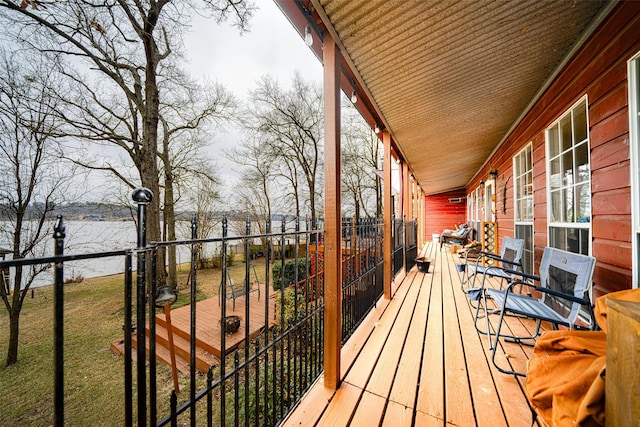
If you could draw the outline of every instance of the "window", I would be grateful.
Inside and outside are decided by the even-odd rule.
[[[475,206],[473,210],[474,213],[473,218],[473,224],[470,224],[473,229],[473,237],[472,235],[473,240],[480,240],[480,224],[481,226],[480,217],[480,213],[481,209],[480,208],[482,204],[480,196],[480,187],[478,187],[473,193],[474,204]]]
[[[530,142],[526,147],[517,154],[513,159],[514,189],[514,203],[515,237],[524,240],[524,246],[522,258],[523,271],[533,275],[534,265],[533,219],[533,178],[532,155],[532,145]]]
[[[567,112],[546,131],[547,150],[549,239],[549,246],[577,253],[590,254],[590,241],[591,203],[589,143],[587,108],[586,96]]]

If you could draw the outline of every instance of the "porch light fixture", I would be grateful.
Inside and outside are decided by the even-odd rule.
[[[173,381],[174,385],[174,389],[176,393],[180,393],[177,370],[177,366],[175,354],[175,349],[173,337],[173,332],[171,318],[171,305],[176,302],[177,298],[178,298],[177,289],[172,289],[169,285],[164,285],[157,288],[155,303],[156,307],[163,308],[164,311],[168,334],[168,339]]]
[[[376,122],[374,129],[374,131],[377,135],[380,131],[380,128],[378,124]]]
[[[313,45],[313,37],[311,32],[311,28],[309,24],[308,23],[305,29],[305,33],[304,40],[306,45],[310,47]]]
[[[157,290],[155,303],[156,307],[160,308],[172,305],[177,299],[177,293],[168,286],[164,285],[166,286],[162,286]]]
[[[479,187],[482,189],[484,189],[485,185],[485,182],[484,181],[480,181]]]
[[[356,90],[355,92],[355,88],[352,92],[350,100],[354,105],[357,101],[358,100]]]
[[[498,171],[496,170],[490,170],[489,174],[489,178],[494,181],[497,180],[498,176]]]

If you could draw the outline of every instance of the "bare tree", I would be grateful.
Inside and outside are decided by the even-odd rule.
[[[212,236],[216,228],[219,227],[219,222],[216,217],[216,213],[220,200],[220,195],[216,189],[217,187],[211,179],[212,173],[205,173],[194,175],[190,181],[190,186],[194,189],[186,197],[189,205],[193,207],[195,211],[195,218],[198,238],[208,238]],[[201,244],[196,247],[196,265],[200,268],[204,267],[203,261],[204,257],[204,248]]]
[[[240,146],[226,153],[227,157],[239,165],[244,167],[244,172],[242,176],[242,181],[244,185],[236,192],[236,202],[247,212],[251,215],[257,217],[269,218],[273,215],[272,208],[272,198],[274,178],[275,160],[271,155],[270,148],[260,142],[258,138],[250,138],[244,140]]]
[[[0,215],[4,222],[4,232],[10,244],[11,255],[14,259],[42,255],[42,240],[49,235],[46,225],[56,205],[63,200],[62,194],[68,195],[71,188],[68,183],[74,173],[71,167],[60,162],[60,154],[52,137],[58,125],[52,112],[56,110],[54,91],[59,90],[55,78],[46,65],[35,58],[24,59],[17,55],[0,51],[0,164],[3,172],[0,176]],[[0,286],[0,296],[9,314],[9,341],[6,366],[14,364],[18,359],[19,320],[24,300],[37,275],[45,271],[49,266],[37,266],[27,267],[17,266],[11,283]]]
[[[259,87],[251,93],[252,106],[248,113],[247,127],[255,139],[262,140],[261,149],[265,150],[278,168],[274,175],[279,175],[287,180],[287,188],[282,190],[280,194],[289,194],[293,200],[297,216],[303,215],[302,206],[308,206],[308,211],[313,222],[317,215],[317,206],[320,199],[320,188],[322,167],[322,142],[323,114],[322,93],[320,85],[304,81],[297,72],[292,81],[292,87],[286,91],[272,77],[266,76],[259,81]]]
[[[362,216],[371,217],[379,217],[382,213],[382,205],[381,182],[380,177],[374,172],[380,167],[381,145],[378,137],[350,103],[343,103],[343,126],[341,132],[343,142],[342,153],[342,182],[343,202],[346,213],[350,211],[357,218]]]
[[[162,146],[159,156],[161,160],[161,170],[164,176],[163,185],[164,190],[163,221],[166,241],[176,240],[175,207],[182,191],[190,191],[191,183],[198,177],[197,181],[205,181],[210,188],[217,185],[218,179],[202,160],[207,158],[202,152],[211,135],[203,130],[203,126],[220,123],[233,117],[237,105],[234,99],[220,84],[209,84],[203,87],[182,74],[172,79],[170,87],[162,105],[160,119],[162,126]],[[176,246],[169,246],[167,250],[168,284],[173,287],[177,283],[176,260]]]
[[[167,64],[176,56],[174,52],[181,42],[180,31],[187,26],[188,12],[197,8],[221,21],[232,18],[234,24],[242,31],[246,30],[254,5],[247,0],[210,0],[174,3],[167,0],[144,2],[129,2],[125,0],[110,2],[80,0],[41,2],[32,1],[19,3],[9,0],[0,0],[0,8],[4,9],[12,22],[11,28],[22,45],[33,47],[41,51],[57,53],[64,61],[62,70],[80,70],[84,72],[68,71],[67,76],[84,96],[67,99],[70,110],[63,116],[68,122],[70,135],[95,142],[114,144],[126,152],[140,175],[133,182],[110,164],[96,165],[92,167],[112,172],[130,186],[142,185],[150,189],[155,196],[148,210],[148,236],[150,240],[161,240],[160,213],[160,181],[158,164],[161,94],[160,90]],[[163,274],[164,267],[159,263],[159,274]]]

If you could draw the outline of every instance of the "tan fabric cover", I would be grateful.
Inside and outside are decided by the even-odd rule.
[[[547,423],[553,426],[595,426],[604,425],[605,417],[605,377],[606,355],[606,298],[613,298],[619,300],[636,301],[640,302],[640,288],[611,293],[598,298],[595,303],[595,319],[602,331],[580,331],[570,330],[548,331],[538,339],[534,348],[534,356],[529,362],[527,371],[526,388],[528,397],[532,404]]]

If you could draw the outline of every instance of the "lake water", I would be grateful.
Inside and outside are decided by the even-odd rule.
[[[137,233],[135,222],[131,221],[65,221],[66,232],[64,254],[68,255],[110,251],[135,248],[137,240]],[[81,276],[85,278],[96,277],[121,273],[124,271],[124,257],[101,258],[96,260],[83,260],[66,262],[64,266],[64,275],[66,281]],[[50,285],[53,281],[53,268],[37,277],[32,287]],[[190,236],[190,226],[188,222],[178,224],[176,232],[179,240],[186,239]],[[54,250],[53,229],[50,230],[50,238],[46,238],[41,249],[45,255],[52,255]],[[177,263],[189,262],[190,258],[189,248],[185,246],[178,246],[177,251]],[[234,231],[244,229],[244,221],[236,223],[230,221],[228,229],[228,236],[238,236]],[[213,255],[219,248],[219,244],[211,243],[206,246],[204,251],[207,256]],[[221,226],[217,226],[212,237],[222,237]],[[5,235],[0,240],[0,247],[9,247]],[[280,222],[274,222],[273,229],[280,230]]]
[[[137,233],[135,222],[131,221],[65,221],[66,233],[64,251],[65,255],[76,254],[81,254],[119,250],[134,248],[137,242]],[[116,274],[124,272],[124,256],[88,260],[72,261],[65,263],[64,270],[65,281],[81,276],[87,278]],[[32,287],[44,286],[53,283],[53,269],[38,275]],[[50,238],[46,238],[41,249],[45,255],[52,255],[54,250],[53,230],[50,231]],[[179,247],[177,253],[178,262],[186,262],[191,258],[187,247]],[[0,240],[0,247],[8,247],[8,242]],[[184,233],[188,233],[188,225],[184,225]],[[178,235],[179,240],[185,237]]]

